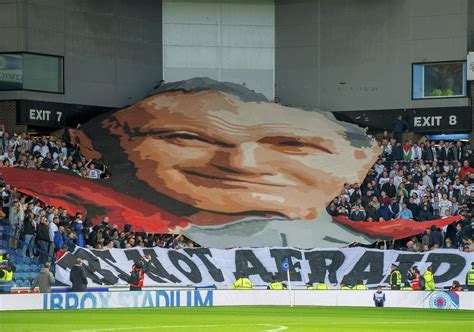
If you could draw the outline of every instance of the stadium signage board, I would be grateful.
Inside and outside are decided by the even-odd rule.
[[[410,117],[410,127],[415,131],[430,131],[457,130],[470,129],[469,125],[471,122],[471,112],[463,108],[458,108],[454,107],[452,108],[444,108],[440,109],[436,108],[424,109],[415,109],[411,110],[412,115]]]
[[[17,121],[18,123],[44,127],[53,127],[58,128],[67,124],[67,119],[68,113],[65,109],[64,104],[38,101],[22,100],[20,102],[19,113],[17,117]]]
[[[11,310],[57,310],[80,309],[133,308],[151,307],[160,308],[164,307],[239,306],[245,305],[284,306],[289,306],[289,297],[287,291],[262,290],[204,290],[169,289],[165,290],[147,290],[139,292],[133,292],[123,291],[70,293],[72,292],[43,294],[36,293],[22,294],[3,294],[0,303],[0,312]],[[411,308],[423,308],[457,310],[474,310],[474,292],[428,291],[396,291],[386,290],[386,307]],[[302,289],[292,291],[293,305],[298,306],[318,306],[373,307],[373,290],[364,291],[330,290],[324,290],[318,291]]]
[[[84,123],[94,116],[109,110],[110,108],[72,104],[48,102],[32,100],[19,100],[17,106],[17,122],[18,124],[52,128],[61,128],[66,126],[73,127],[80,123]]]
[[[335,116],[339,120],[350,122],[364,127],[368,127],[372,130],[385,130],[392,131],[393,125],[399,115],[408,122],[410,131],[417,132],[462,131],[470,131],[472,122],[472,113],[469,107],[438,107],[436,108],[423,108],[401,109],[378,110],[364,111],[351,111],[335,112]]]
[[[68,309],[103,308],[122,307],[177,307],[184,306],[188,307],[199,306],[213,306],[213,291],[177,290],[157,290],[155,291],[129,292],[95,292],[73,293],[55,293],[45,294],[43,300],[43,309],[47,310]]]
[[[282,281],[287,279],[286,272],[282,270],[281,264],[287,257],[292,284],[296,287],[303,287],[307,281],[317,282],[324,279],[332,287],[338,287],[343,279],[349,284],[353,284],[360,279],[372,287],[382,284],[387,285],[393,262],[398,265],[404,279],[410,266],[417,265],[423,273],[428,266],[433,267],[437,287],[451,286],[453,280],[463,280],[474,259],[474,254],[448,250],[441,250],[425,253],[413,253],[390,250],[385,251],[360,248],[349,248],[333,250],[329,249],[320,250],[316,249],[305,250],[293,248],[273,248],[243,248],[226,250],[202,248],[175,250],[170,250],[159,248],[118,250],[92,250],[79,248],[73,253],[67,253],[56,265],[56,280],[69,285],[69,272],[76,258],[81,257],[86,263],[86,273],[90,286],[126,285],[133,263],[145,255],[151,255],[151,260],[145,274],[145,286],[209,286],[214,285],[220,288],[229,288],[240,275],[248,275],[256,286],[266,286],[274,277]]]

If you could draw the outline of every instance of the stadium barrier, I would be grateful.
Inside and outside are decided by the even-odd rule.
[[[96,292],[74,293],[22,294],[15,294],[0,295],[0,311],[13,310],[46,310],[104,308],[152,307],[183,307],[206,306],[269,305],[288,306],[290,302],[290,291],[250,290],[243,291],[239,290],[149,290],[138,292]],[[474,292],[426,291],[385,291],[386,297],[385,307],[422,308],[474,310]],[[350,291],[332,290],[326,291],[304,290],[291,291],[293,304],[297,306],[346,306],[373,307],[373,290],[363,291]]]

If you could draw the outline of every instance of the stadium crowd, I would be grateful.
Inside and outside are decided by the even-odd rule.
[[[108,248],[157,247],[168,248],[177,248],[193,247],[197,245],[182,235],[164,234],[148,234],[144,232],[135,232],[129,224],[122,229],[110,222],[106,216],[100,224],[94,225],[80,212],[69,211],[59,206],[47,206],[36,198],[19,192],[7,184],[1,184],[1,204],[0,219],[7,218],[10,226],[10,236],[9,245],[11,249],[21,248],[22,255],[34,258],[39,255],[38,259],[42,263],[48,261],[57,260],[67,251],[73,251],[76,246],[99,249]],[[41,169],[49,171],[70,170],[80,176],[93,179],[105,178],[109,176],[105,167],[100,170],[90,161],[88,161],[81,155],[79,146],[68,144],[63,140],[54,136],[36,138],[24,133],[9,135],[5,130],[4,126],[0,124],[0,167],[23,167],[33,169]],[[24,245],[18,246],[19,239]]]
[[[4,126],[0,124],[0,167],[22,167],[30,169],[38,169],[50,171],[65,170],[69,170],[82,177],[93,179],[108,178],[109,174],[106,167],[102,165],[99,169],[91,160],[87,160],[81,153],[79,144],[69,144],[62,138],[57,137],[53,135],[37,137],[31,136],[25,132],[10,134],[6,132]]]
[[[354,222],[383,222],[398,218],[425,221],[440,219],[460,215],[461,220],[440,230],[433,226],[418,236],[390,244],[392,248],[413,251],[426,251],[438,248],[452,248],[468,251],[474,251],[474,245],[472,241],[472,219],[474,203],[474,167],[474,155],[460,142],[431,141],[412,142],[408,140],[402,144],[385,132],[378,140],[383,152],[379,159],[370,170],[363,183],[346,184],[339,195],[326,208],[332,216],[346,216]]]
[[[386,131],[377,139],[383,151],[381,157],[370,170],[363,183],[346,184],[339,195],[326,207],[331,216],[346,216],[354,222],[382,222],[397,218],[425,221],[439,219],[457,215],[461,216],[461,220],[441,230],[434,227],[427,228],[424,234],[392,243],[380,244],[379,248],[392,248],[413,251],[426,251],[438,248],[453,248],[465,251],[474,251],[472,240],[472,219],[474,200],[474,159],[472,152],[460,142],[428,141],[415,142],[407,141],[403,143],[395,139],[402,136],[394,130],[393,138]],[[57,260],[65,252],[74,250],[75,246],[97,248],[163,247],[168,248],[192,247],[197,245],[182,235],[150,234],[133,231],[128,225],[121,230],[106,218],[98,225],[94,225],[81,214],[68,211],[61,207],[46,206],[35,198],[20,193],[6,184],[2,189],[2,209],[11,226],[11,248],[17,248],[20,237],[26,245],[22,246],[22,254],[32,256],[36,247],[41,253],[40,260],[44,262],[55,256]],[[105,166],[96,165],[81,154],[79,145],[67,143],[67,136],[63,139],[53,136],[32,137],[26,133],[10,134],[0,124],[0,167],[22,167],[52,171],[62,170],[71,171],[80,176],[92,179],[106,178],[110,176]]]

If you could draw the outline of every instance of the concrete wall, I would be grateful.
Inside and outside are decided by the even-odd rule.
[[[0,99],[31,99],[114,107],[124,106],[140,99],[156,85],[162,77],[162,8],[160,0],[103,0],[99,1],[89,0],[0,0],[0,52],[11,51],[25,51],[52,54],[64,56],[65,76],[65,95],[59,95],[31,92],[0,92]]]
[[[468,2],[468,51],[473,53],[474,49],[474,0],[467,0]]]
[[[196,77],[205,76],[222,81],[229,81],[241,84],[245,83],[247,87],[263,93],[271,100],[274,96],[274,0],[163,0],[163,15],[164,80],[173,81]]]
[[[0,124],[5,125],[6,130],[11,133],[15,132],[18,133],[22,132],[27,131],[27,125],[18,125],[16,119],[16,101],[0,101]]]
[[[275,82],[276,96],[282,99],[285,103],[293,105],[312,107],[319,105],[319,18],[319,1],[309,0],[276,0],[276,6],[275,15],[276,19],[275,36]]]
[[[276,0],[276,95],[282,102],[297,106],[309,106],[331,111],[460,106],[468,106],[468,98],[411,101],[411,63],[453,60],[465,60],[467,52],[468,25],[468,0],[399,0],[361,0],[357,1],[337,0]],[[301,98],[295,98],[295,94],[300,94]]]

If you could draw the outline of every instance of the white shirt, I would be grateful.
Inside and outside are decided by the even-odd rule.
[[[34,206],[32,210],[32,211],[35,215],[39,214],[39,212],[43,209],[39,206]]]
[[[48,228],[50,241],[54,242],[54,233],[59,230],[58,229],[57,225],[52,222],[50,222]]]
[[[410,195],[411,197],[413,193],[416,193],[418,201],[420,198],[421,196],[422,198],[423,193],[419,188],[418,186],[418,189],[413,189],[410,191]]]
[[[381,177],[379,180],[379,185],[381,186],[386,183],[390,181],[388,180],[391,178],[387,177]]]
[[[88,172],[88,177],[94,179],[99,179],[101,174],[101,171],[96,169],[89,169]]]
[[[422,156],[422,151],[420,147],[418,146],[416,147],[412,147],[412,160],[420,160]]]
[[[398,189],[398,188],[400,184],[403,180],[403,177],[402,176],[398,176],[398,175],[394,177],[394,184],[397,189]]]
[[[452,207],[452,203],[448,200],[440,200],[438,206],[440,210],[440,215],[443,216],[445,215],[445,211],[451,208]]]
[[[437,152],[436,147],[431,147],[433,155],[433,160],[436,161],[437,161]]]
[[[47,145],[43,145],[45,146],[41,146],[40,149],[40,153],[42,157],[46,157],[47,153],[49,153],[49,149]]]
[[[16,161],[16,158],[14,154],[13,155],[12,157],[7,156],[7,158],[10,162],[10,165],[14,165]]]
[[[378,175],[382,174],[384,167],[384,165],[382,164],[375,164],[374,167],[374,169],[377,174]]]

